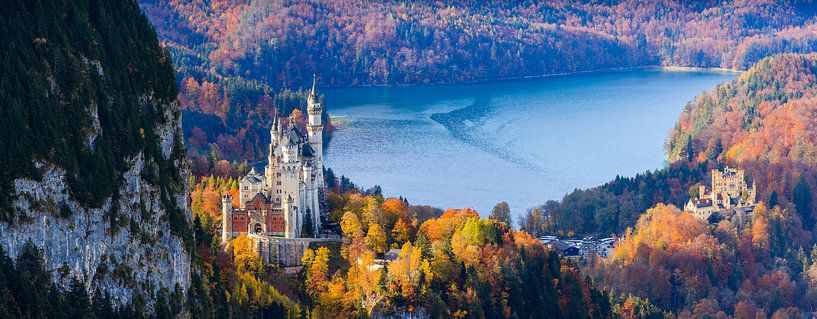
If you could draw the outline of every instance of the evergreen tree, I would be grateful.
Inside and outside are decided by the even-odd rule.
[[[325,169],[324,170],[324,177],[327,190],[328,189],[333,189],[337,186],[336,181],[336,177],[333,172],[331,168],[327,168]]]
[[[809,230],[813,229],[814,225],[814,219],[812,215],[812,199],[809,185],[804,175],[801,176],[794,188],[793,198],[793,202],[798,213],[801,217],[805,228]]]
[[[772,208],[778,205],[779,200],[777,191],[772,191],[771,195],[770,196],[768,207],[771,208]]]
[[[305,212],[304,219],[302,227],[301,237],[306,238],[314,237],[314,228],[311,211],[308,207]]]
[[[431,243],[425,235],[424,233],[419,233],[415,242],[415,246],[420,248],[421,250],[423,259],[428,259],[432,258]]]
[[[695,154],[694,153],[693,144],[691,134],[688,138],[685,149],[686,153],[687,160],[691,162],[694,158]]]
[[[94,318],[93,311],[90,300],[84,285],[80,281],[73,279],[71,283],[70,288],[66,295],[67,310],[70,315],[67,317],[74,318]]]

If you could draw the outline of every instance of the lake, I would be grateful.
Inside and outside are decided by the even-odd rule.
[[[373,87],[324,89],[326,109],[338,127],[325,153],[325,164],[339,176],[344,175],[363,188],[381,185],[385,196],[404,196],[413,204],[425,204],[443,208],[472,207],[485,217],[497,202],[508,201],[515,217],[550,199],[559,199],[572,190],[600,185],[620,175],[630,176],[667,165],[663,147],[665,139],[685,104],[700,93],[737,77],[738,73],[709,71],[671,71],[654,69],[591,73],[471,84],[398,87]]]

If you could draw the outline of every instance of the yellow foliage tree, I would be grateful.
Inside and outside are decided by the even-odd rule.
[[[372,250],[378,253],[384,253],[387,248],[387,239],[386,234],[382,227],[378,224],[371,224],[368,231],[365,241],[368,246],[372,248]]]
[[[354,238],[362,234],[362,226],[359,219],[357,215],[351,212],[347,212],[342,216],[341,223],[341,229],[344,235],[350,238]]]
[[[248,273],[259,274],[263,268],[263,264],[261,258],[252,249],[252,241],[244,233],[238,237],[234,239],[232,243],[233,247],[234,262],[235,262],[237,271],[240,273]]]
[[[411,229],[410,231],[409,224],[402,219],[398,219],[394,226],[392,230],[392,237],[393,241],[399,244],[407,243],[409,240]]]

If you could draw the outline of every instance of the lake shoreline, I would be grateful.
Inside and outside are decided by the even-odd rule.
[[[517,80],[538,79],[563,76],[581,75],[614,72],[621,72],[639,70],[653,70],[673,72],[717,72],[738,74],[744,72],[744,70],[716,67],[694,67],[676,66],[644,65],[646,66],[624,67],[618,67],[578,71],[555,73],[539,75],[517,76],[467,81],[451,83],[425,83],[403,84],[389,84],[375,85],[371,84],[363,85],[318,86],[318,88],[329,89],[368,88],[403,87],[434,86],[450,86],[511,81]]]

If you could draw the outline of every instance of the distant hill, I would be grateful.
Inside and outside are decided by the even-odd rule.
[[[463,1],[305,1],[141,0],[143,7],[157,27],[161,39],[171,47],[184,74],[241,77],[276,87],[296,87],[305,85],[313,74],[318,74],[327,85],[355,85],[445,83],[649,65],[664,65],[698,67],[746,68],[769,54],[780,52],[809,52],[817,47],[813,1],[685,1],[667,0],[646,3],[641,1],[549,1],[545,2]]]

